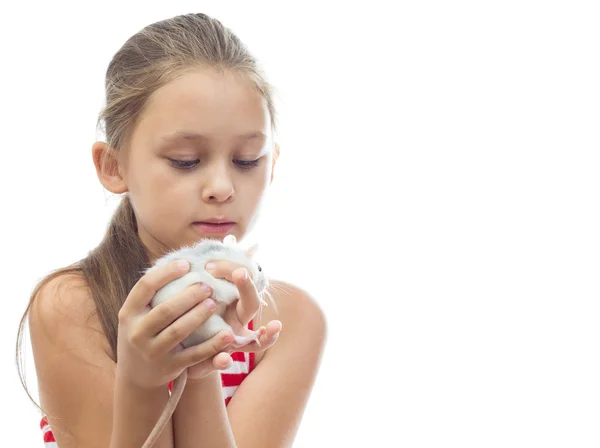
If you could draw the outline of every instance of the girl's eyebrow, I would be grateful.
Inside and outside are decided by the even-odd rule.
[[[177,141],[182,139],[185,140],[200,140],[204,141],[209,140],[208,136],[199,133],[186,131],[177,131],[161,138],[161,143],[165,143]],[[240,134],[236,136],[236,139],[241,140],[266,139],[266,135],[261,131],[254,131],[246,133]]]

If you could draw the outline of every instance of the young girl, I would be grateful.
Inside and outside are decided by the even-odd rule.
[[[188,382],[174,415],[155,447],[285,447],[292,444],[315,379],[325,341],[325,321],[321,310],[306,292],[294,286],[271,280],[275,304],[258,313],[259,301],[253,282],[242,267],[219,261],[213,264],[212,275],[234,281],[240,292],[240,306],[233,306],[227,318],[233,324],[268,328],[260,343],[232,351],[232,334],[224,331],[199,346],[182,349],[179,343],[214,312],[211,291],[194,284],[172,300],[151,310],[148,305],[155,291],[188,271],[189,265],[174,263],[142,276],[141,272],[166,252],[206,237],[222,239],[229,233],[240,239],[253,227],[266,189],[272,180],[279,149],[274,142],[275,112],[270,88],[246,47],[222,23],[203,14],[190,14],[151,24],[129,39],[111,61],[106,76],[106,106],[100,118],[105,124],[106,142],[96,142],[91,151],[101,185],[123,198],[101,243],[82,260],[50,275],[37,285],[20,325],[19,340],[28,315],[42,411],[42,428],[47,446],[141,448],[167,403],[170,382],[187,369]]]

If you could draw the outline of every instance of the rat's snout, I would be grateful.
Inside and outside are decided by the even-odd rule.
[[[261,273],[258,277],[256,284],[257,292],[258,290],[259,294],[264,294],[267,289],[269,285],[269,283],[267,277]]]

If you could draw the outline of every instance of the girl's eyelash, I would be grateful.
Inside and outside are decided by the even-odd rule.
[[[169,160],[174,167],[180,169],[190,169],[200,162],[200,160],[198,159],[190,161],[169,159]]]
[[[180,169],[188,170],[200,163],[200,159],[192,160],[191,161],[181,160],[169,159],[170,162],[175,168]],[[261,158],[251,161],[235,159],[234,162],[237,166],[243,169],[250,169],[255,167],[259,165],[260,159]]]
[[[243,160],[234,160],[234,161],[240,168],[245,169],[249,169],[258,166],[259,164],[260,159],[256,159],[256,160],[249,161]]]

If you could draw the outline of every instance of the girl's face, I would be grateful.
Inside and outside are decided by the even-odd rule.
[[[191,244],[204,237],[221,239],[228,234],[233,234],[239,240],[251,229],[266,189],[271,180],[274,161],[270,118],[265,99],[245,81],[230,73],[218,73],[212,70],[199,70],[181,76],[155,92],[144,109],[131,137],[129,149],[123,155],[122,172],[138,221],[140,238],[150,250],[151,259],[160,256],[164,251]],[[202,225],[205,221],[224,221],[232,223],[228,226]]]

